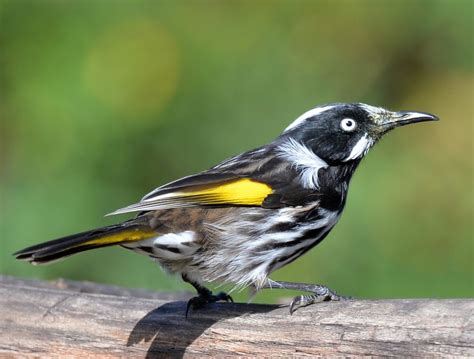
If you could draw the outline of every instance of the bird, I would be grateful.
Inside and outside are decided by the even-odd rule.
[[[144,196],[139,202],[114,211],[110,215],[134,213],[134,217],[119,223],[45,242],[14,252],[17,259],[36,264],[49,263],[83,251],[117,245],[152,258],[168,273],[181,275],[182,279],[196,289],[198,295],[188,300],[186,318],[190,309],[196,309],[217,301],[233,301],[231,296],[223,291],[215,295],[207,286],[212,283],[232,284],[234,289],[249,287],[255,291],[266,288],[278,288],[298,290],[307,294],[294,297],[289,306],[291,315],[298,308],[322,301],[348,299],[323,285],[275,281],[269,278],[271,273],[299,258],[323,240],[339,220],[345,206],[350,181],[359,164],[373,146],[386,134],[397,127],[425,121],[437,121],[438,117],[429,113],[412,111],[393,111],[362,103],[333,103],[315,107],[299,116],[273,142],[229,158],[206,170],[162,185]]]

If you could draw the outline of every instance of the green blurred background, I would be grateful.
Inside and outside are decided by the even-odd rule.
[[[13,260],[12,252],[36,243],[127,218],[102,218],[104,214],[134,202],[153,188],[175,178],[203,170],[227,157],[270,141],[297,116],[318,104],[333,102],[363,102],[395,109],[428,111],[438,115],[443,121],[407,127],[393,132],[372,151],[353,178],[345,214],[327,239],[302,258],[273,274],[273,279],[323,283],[346,295],[375,298],[396,297],[461,297],[474,295],[473,252],[473,1],[461,1],[109,1],[2,1],[0,9],[0,184],[1,188],[0,245],[0,273],[26,277],[50,279],[61,277],[160,290],[191,290],[180,278],[167,276],[150,260],[117,247],[84,253],[53,265],[37,267]],[[271,302],[293,293],[263,291],[255,300]],[[236,297],[245,301],[245,292]]]

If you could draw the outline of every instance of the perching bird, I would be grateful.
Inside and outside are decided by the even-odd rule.
[[[350,180],[359,163],[373,145],[385,134],[396,127],[417,122],[438,120],[436,116],[420,112],[394,112],[360,103],[352,104],[336,103],[315,108],[303,114],[287,127],[282,134],[271,143],[228,159],[207,170],[161,186],[145,196],[140,202],[118,210],[111,214],[138,212],[138,216],[125,222],[69,236],[30,247],[15,253],[16,258],[36,264],[43,264],[80,252],[105,246],[118,245],[153,258],[168,272],[181,274],[183,280],[194,286],[199,295],[188,302],[187,314],[190,307],[199,307],[206,303],[232,299],[225,293],[214,294],[203,285],[210,282],[231,283],[238,287],[298,289],[312,294],[295,297],[290,306],[290,310],[322,300],[336,300],[344,298],[323,286],[271,281],[268,276],[275,270],[295,260],[323,240],[340,218],[345,204]]]

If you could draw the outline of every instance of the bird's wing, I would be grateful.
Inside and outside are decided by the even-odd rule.
[[[231,173],[203,173],[187,177],[158,188],[147,195],[138,203],[119,209],[110,215],[132,212],[157,210],[183,207],[206,206],[261,206],[267,196],[271,194],[273,190],[269,184],[245,177],[240,177]]]
[[[297,173],[292,165],[273,153],[272,148],[262,147],[226,160],[208,170],[198,174],[185,177],[169,183],[158,188],[146,195],[140,202],[115,211],[110,215],[132,212],[137,212],[187,207],[204,206],[256,206],[266,208],[277,208],[300,205],[315,200],[315,191],[310,192],[301,187]]]

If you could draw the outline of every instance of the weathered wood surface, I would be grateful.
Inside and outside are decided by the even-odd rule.
[[[160,299],[159,295],[151,299],[149,292],[111,291],[111,287],[104,287],[107,294],[87,293],[100,291],[100,285],[85,285],[86,293],[78,282],[65,282],[61,285],[42,282],[16,280],[9,277],[0,277],[0,355],[48,355],[88,356],[96,354],[103,356],[165,357],[220,356],[298,356],[331,355],[416,356],[457,355],[474,357],[474,299],[445,300],[423,299],[385,300],[353,300],[345,302],[328,302],[300,309],[291,317],[287,308],[273,305],[215,304],[193,313],[186,320],[184,316],[186,302]]]

